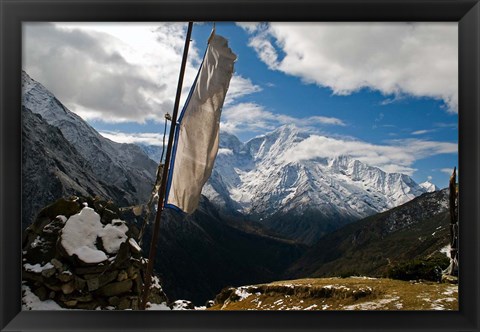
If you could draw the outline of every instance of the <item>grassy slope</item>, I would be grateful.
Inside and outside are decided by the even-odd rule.
[[[323,278],[317,279],[313,278],[274,282],[273,283],[224,289],[216,298],[216,304],[207,310],[458,310],[458,289],[457,285],[443,283],[423,282],[414,283],[400,280],[364,278]]]
[[[448,244],[449,238],[449,217],[446,211],[430,214],[429,211],[436,211],[429,206],[441,193],[437,193],[416,199],[404,205],[348,225],[324,237],[301,258],[290,267],[283,279],[313,277],[360,275],[382,276],[389,265],[417,258],[427,258],[438,253],[440,249]],[[409,222],[392,232],[388,230],[396,219],[391,217],[393,213],[404,215]]]

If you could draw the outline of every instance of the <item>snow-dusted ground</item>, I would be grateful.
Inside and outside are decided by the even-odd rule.
[[[458,286],[453,284],[442,284],[431,282],[411,282],[387,279],[363,277],[346,278],[302,279],[290,282],[275,282],[271,284],[245,286],[231,289],[231,294],[223,303],[212,309],[221,310],[353,310],[458,310]]]
[[[59,305],[53,300],[49,300],[41,301],[31,290],[26,284],[22,284],[22,290],[23,294],[22,301],[22,310],[45,310],[49,311],[54,310],[80,310],[78,309],[70,309],[64,308]],[[146,310],[152,311],[177,310],[193,310],[186,308],[186,306],[188,301],[180,300],[174,302],[171,309],[166,303],[157,304],[148,302],[147,305]],[[194,310],[204,310],[207,308],[203,306],[198,306]],[[155,286],[156,282],[158,282],[158,278],[153,280],[153,285]],[[107,307],[106,310],[113,310],[113,307]],[[100,311],[100,308],[95,309]]]

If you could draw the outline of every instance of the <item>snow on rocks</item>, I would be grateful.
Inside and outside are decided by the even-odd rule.
[[[118,210],[110,203],[90,198],[88,206],[82,205],[83,197],[80,202],[61,200],[42,210],[34,223],[26,229],[24,236],[22,278],[25,283],[24,302],[25,308],[42,310],[51,307],[35,304],[39,302],[54,301],[60,308],[94,310],[98,309],[137,310],[143,289],[143,278],[146,260],[141,256],[138,244],[131,238],[132,234],[126,222],[119,219]],[[154,304],[169,303],[163,291],[158,278],[153,275],[153,284],[150,292],[149,301]],[[69,213],[58,215],[59,210],[65,212],[68,207]]]
[[[41,273],[46,270],[53,268],[55,267],[50,263],[48,263],[42,266],[43,265],[37,264],[34,265],[26,263],[28,264],[24,264],[24,269],[27,271],[37,273]]]
[[[72,216],[66,221],[65,226],[62,231],[61,239],[61,243],[63,247],[70,256],[76,255],[81,260],[86,263],[99,263],[108,259],[107,255],[101,250],[97,249],[97,238],[101,238],[103,247],[108,254],[114,254],[118,252],[120,245],[126,241],[127,237],[126,232],[129,230],[124,221],[117,219],[113,219],[111,223],[104,226],[100,220],[100,215],[93,209],[89,207],[85,207],[77,214]]]
[[[112,224],[108,224],[104,226],[104,228],[97,234],[101,237],[104,249],[107,253],[112,254],[117,253],[119,249],[121,244],[125,242],[127,238],[126,232],[128,231],[128,227],[124,224],[126,222],[116,219],[112,221]]]
[[[108,258],[104,252],[97,249],[96,244],[97,238],[99,234],[103,229],[103,225],[100,221],[100,216],[92,208],[84,207],[78,214],[74,215],[68,219],[62,231],[61,240],[61,244],[68,254],[70,256],[77,255],[79,259],[86,263],[98,263],[104,261]]]

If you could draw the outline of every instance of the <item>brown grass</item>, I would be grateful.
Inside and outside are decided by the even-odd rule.
[[[215,305],[207,310],[458,310],[458,286],[452,284],[428,282],[412,282],[388,279],[350,278],[321,278],[317,279],[304,279],[274,282],[269,284],[264,284],[225,289],[215,298]]]

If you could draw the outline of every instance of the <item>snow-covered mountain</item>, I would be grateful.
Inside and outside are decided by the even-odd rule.
[[[124,199],[126,193],[117,187],[105,183],[96,177],[88,162],[80,155],[75,147],[66,140],[58,128],[48,124],[40,115],[32,113],[28,108],[23,107],[22,112],[22,225],[23,229],[30,225],[38,211],[42,208],[60,198],[74,195],[87,196],[99,196],[107,199],[111,199],[121,205],[129,203]]]
[[[238,212],[260,221],[279,233],[311,244],[322,235],[351,221],[390,209],[406,202],[427,191],[408,176],[400,173],[388,173],[376,167],[373,167],[347,156],[343,156],[305,160],[292,160],[291,156],[297,144],[308,138],[310,133],[302,131],[293,125],[285,125],[266,135],[241,143],[235,136],[225,133],[221,134],[219,151],[212,176],[204,188],[203,194],[226,213]]]
[[[427,192],[434,192],[439,190],[439,188],[434,184],[429,181],[425,181],[425,182],[418,184]]]
[[[102,136],[76,114],[70,111],[50,92],[42,85],[29,77],[27,73],[22,71],[23,106],[42,117],[47,123],[59,129],[65,138],[88,163],[93,175],[100,180],[124,191],[124,199],[132,204],[147,202],[155,177],[157,165],[135,144],[122,144],[114,142]]]

